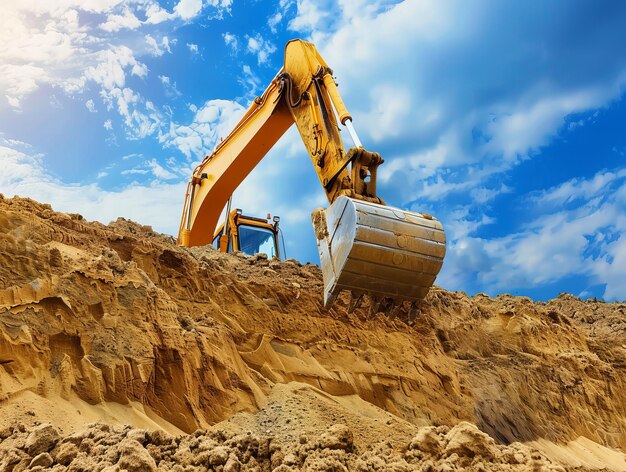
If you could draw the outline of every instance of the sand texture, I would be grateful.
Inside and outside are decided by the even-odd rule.
[[[316,265],[218,253],[210,248],[179,249],[174,240],[123,218],[105,226],[27,199],[0,199],[0,471],[21,470],[261,470],[626,470],[626,304],[583,300],[565,294],[548,302],[535,302],[525,297],[468,295],[433,288],[419,309],[361,306],[349,313],[349,299],[343,296],[330,311],[322,307],[321,273]]]

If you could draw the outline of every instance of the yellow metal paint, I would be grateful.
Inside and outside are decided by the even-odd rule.
[[[352,117],[348,111],[338,91],[337,86],[335,82],[330,73],[326,73],[323,78],[324,83],[339,117],[340,122],[345,125],[345,121],[349,119],[352,120]]]

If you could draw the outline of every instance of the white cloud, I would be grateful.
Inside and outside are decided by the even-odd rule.
[[[570,91],[563,93],[552,93],[545,95],[532,92],[533,98],[524,100],[522,105],[514,108],[509,106],[507,111],[502,110],[485,128],[485,132],[491,138],[485,146],[487,152],[492,152],[503,155],[505,159],[515,159],[526,156],[531,152],[535,151],[549,142],[565,124],[565,117],[572,114],[581,112],[601,106],[620,94],[620,82],[590,89]]]
[[[171,122],[169,131],[159,135],[159,141],[167,146],[176,148],[186,156],[195,160],[199,160],[211,152],[220,139],[226,137],[244,113],[244,107],[234,101],[222,100],[209,100],[196,111],[193,121],[188,125],[179,125]]]
[[[316,2],[311,0],[297,0],[297,14],[289,23],[289,29],[296,31],[304,31],[308,32],[320,29],[327,30],[325,22],[331,17],[330,9],[327,2],[322,2],[327,5],[321,5],[320,2]]]
[[[165,35],[162,39],[162,45],[165,51],[166,51],[171,54],[172,53],[171,46],[174,46],[177,42],[176,38],[171,40],[166,36]]]
[[[148,67],[136,59],[131,49],[125,46],[119,46],[97,53],[98,63],[88,68],[84,75],[85,81],[93,81],[101,87],[100,96],[108,110],[116,109],[123,119],[128,138],[133,139],[142,138],[153,134],[163,123],[162,114],[151,101],[147,100],[137,92],[130,88],[125,86],[128,73],[143,79],[148,73]],[[111,119],[104,123],[106,129],[112,129]]]
[[[151,225],[155,230],[173,235],[177,233],[185,190],[186,182],[168,184],[156,181],[148,185],[133,184],[118,191],[108,191],[95,184],[72,184],[55,179],[44,167],[41,156],[31,156],[7,147],[0,147],[0,159],[3,164],[3,171],[0,175],[0,187],[6,197],[18,195],[50,203],[56,211],[77,212],[92,220],[99,220],[105,224],[116,219],[120,216],[132,219],[143,224]]]
[[[152,159],[146,163],[150,168],[155,177],[159,179],[170,180],[180,177],[166,169],[162,166],[154,159]]]
[[[5,95],[7,102],[11,107],[16,108],[16,109],[20,107],[20,100],[18,97],[14,96]]]
[[[170,42],[167,36],[162,36],[160,43],[153,37],[149,34],[145,35],[145,40],[149,48],[150,54],[157,57],[162,56],[166,52],[171,54]]]
[[[199,14],[202,9],[202,0],[180,0],[180,2],[176,5],[174,9],[174,13],[178,15],[181,19],[185,20],[189,20],[193,18]]]
[[[43,84],[59,88],[71,95],[83,93],[88,82],[92,80],[106,89],[123,86],[127,73],[144,78],[148,72],[147,66],[135,58],[135,52],[117,40],[112,44],[103,31],[116,32],[123,28],[138,29],[141,25],[135,14],[136,4],[119,5],[117,0],[101,4],[94,1],[88,2],[43,2],[50,4],[45,6],[40,2],[17,2],[3,7],[0,37],[3,47],[0,51],[0,93],[5,96],[9,105],[15,108],[20,107],[24,97],[33,93]],[[107,13],[107,20],[98,27],[81,23],[82,16],[78,14],[85,11]],[[165,35],[156,46],[160,53],[169,52],[173,42]],[[131,37],[128,44],[138,44]]]
[[[126,79],[126,69],[130,69],[130,74],[140,77],[145,77],[148,71],[147,66],[136,59],[131,49],[125,46],[120,46],[97,53],[99,60],[97,65],[89,67],[86,71],[84,75],[87,80],[92,80],[107,90],[124,87]]]
[[[46,14],[50,6],[23,4],[19,2],[11,2],[3,4],[0,24],[0,42],[3,46],[0,50],[0,93],[6,96],[10,106],[18,107],[22,98],[38,89],[40,84],[45,83],[56,85],[62,84],[68,72],[75,73],[76,65],[72,59],[81,52],[86,41],[84,28],[78,24],[78,10],[66,7],[47,22],[42,21],[36,16],[29,15],[29,9],[42,11],[41,15]]]
[[[148,0],[145,10],[146,18],[146,23],[153,24],[159,24],[163,22],[178,19],[189,22],[201,14],[204,6],[202,0],[180,0],[175,6],[171,13],[161,7],[156,1]],[[212,8],[212,13],[208,16],[209,18],[220,19],[224,12],[229,12],[232,5],[232,0],[209,0],[204,2],[205,5]]]
[[[496,238],[484,239],[470,236],[471,232],[481,225],[493,223],[493,221],[483,221],[473,227],[465,227],[473,223],[459,214],[453,216],[459,220],[456,225],[448,228],[454,236],[448,250],[446,264],[449,270],[444,272],[441,282],[449,286],[461,286],[466,284],[468,275],[477,279],[476,285],[494,294],[504,290],[509,291],[515,288],[532,288],[552,283],[566,277],[584,276],[590,285],[604,285],[604,296],[606,300],[626,299],[626,287],[623,283],[626,277],[626,194],[626,169],[622,168],[612,172],[601,171],[587,179],[572,179],[550,189],[530,195],[526,202],[533,205],[526,210],[535,217],[525,224],[519,232]]]
[[[238,77],[238,81],[243,87],[245,91],[244,97],[249,100],[254,99],[259,93],[264,85],[261,82],[259,78],[252,70],[250,66],[246,64],[242,68],[243,76]]]
[[[283,17],[283,16],[282,12],[278,11],[268,19],[268,25],[273,33],[277,33],[277,25],[282,21]]]
[[[219,20],[223,19],[225,13],[230,14],[233,0],[208,0],[207,5],[212,7],[212,12],[208,14],[208,19],[214,19]]]
[[[127,169],[122,171],[121,174],[124,175],[131,175],[135,174],[144,175],[149,173],[150,171],[146,169],[140,168],[135,168],[131,169]]]
[[[236,35],[235,35],[231,33],[227,32],[222,35],[226,45],[231,48],[232,52],[237,52],[238,48],[238,41]]]
[[[158,77],[165,89],[166,95],[169,97],[176,97],[181,95],[181,92],[178,90],[175,82],[172,83],[171,79],[168,76],[160,75]]]
[[[107,21],[98,26],[103,30],[109,32],[117,32],[123,29],[135,29],[141,26],[141,22],[129,8],[125,7],[122,14],[111,14],[107,15]]]
[[[246,46],[247,52],[257,55],[257,60],[259,65],[264,64],[268,62],[269,55],[276,51],[276,47],[270,42],[264,39],[261,35],[257,33],[254,37],[246,35],[247,44]]]
[[[511,193],[512,189],[503,183],[499,188],[478,187],[471,190],[470,194],[474,202],[479,205],[483,205],[494,199],[496,196],[501,195],[505,193]]]
[[[103,127],[107,130],[111,131],[113,129],[112,122],[110,119],[108,119],[103,123]]]
[[[371,124],[369,134],[374,142],[379,142],[392,137],[398,137],[403,131],[403,127],[399,124],[407,120],[412,119],[413,105],[413,97],[411,93],[411,89],[404,84],[398,84],[390,80],[386,83],[381,81],[373,87],[369,93],[370,97],[370,101],[376,108],[370,112],[370,116],[376,116],[375,123],[366,122],[366,126]]]
[[[144,138],[153,134],[163,126],[163,118],[161,114],[151,102],[143,99],[140,95],[129,88],[114,88],[108,91],[103,91],[101,95],[109,110],[116,108],[118,112],[123,118],[127,133],[128,139],[137,139]]]
[[[153,2],[148,5],[145,12],[146,16],[146,23],[151,24],[159,24],[165,21],[171,20],[177,16],[172,13],[170,13],[166,10],[160,7],[159,3]]]
[[[130,67],[132,74],[142,77],[147,75],[147,67],[136,59],[137,55],[145,54],[147,50],[155,56],[170,52],[175,40],[165,36],[155,39],[154,27],[150,30],[152,35],[145,45],[141,44],[140,38],[145,38],[144,23],[140,18],[145,17],[145,24],[152,25],[168,21],[186,21],[201,13],[202,0],[181,0],[171,13],[161,8],[155,0],[147,0],[124,2],[120,0],[64,0],[60,2],[40,2],[28,0],[3,4],[0,19],[0,42],[3,46],[0,50],[0,96],[4,96],[9,107],[18,108],[22,106],[23,98],[38,90],[41,84],[59,88],[71,95],[85,92],[86,83],[93,79],[108,88],[124,86],[119,67]],[[104,21],[94,23],[91,19],[94,14],[106,16]],[[229,2],[223,2],[211,8],[230,8]],[[105,73],[113,83],[103,84]],[[119,33],[125,29],[124,36],[116,35],[112,37],[111,33]],[[124,63],[124,60],[133,60],[134,64]],[[120,54],[126,54],[126,59],[122,58]]]
[[[193,43],[187,43],[186,45],[192,54],[198,54],[199,50],[198,45]]]
[[[21,148],[26,149],[32,147],[31,145],[23,141],[10,138],[4,138],[0,132],[0,144],[14,148]]]
[[[584,200],[588,201],[592,199],[609,185],[619,179],[626,177],[626,170],[622,169],[614,172],[603,171],[596,174],[591,179],[577,178],[572,179],[552,188],[534,193],[529,197],[529,201],[545,208],[560,208],[564,205],[570,204],[577,201]]]
[[[208,0],[208,5],[212,6],[212,7],[221,9],[228,10],[232,7],[233,1],[234,0]]]
[[[361,18],[373,18],[383,12],[392,8],[397,3],[393,0],[338,0],[339,7],[344,18],[349,19],[353,18],[357,20]]]
[[[80,9],[86,12],[100,14],[104,14],[121,5],[124,0],[68,0],[53,2],[40,2],[36,0],[25,0],[14,6],[17,10],[28,11],[38,16],[60,16],[65,15],[68,9]],[[12,7],[13,5],[7,4],[6,7]]]
[[[92,113],[98,112],[97,111],[94,101],[91,99],[90,99],[85,102],[85,104],[86,108]]]

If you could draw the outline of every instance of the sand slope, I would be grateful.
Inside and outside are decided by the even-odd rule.
[[[333,405],[348,416],[362,410],[348,426],[360,451],[362,433],[371,444],[395,436],[370,424],[388,414],[398,436],[391,446],[405,449],[420,427],[435,425],[448,429],[468,421],[503,445],[518,441],[529,442],[557,461],[587,453],[588,462],[571,462],[582,467],[620,466],[626,444],[626,317],[624,304],[583,301],[566,294],[546,304],[508,295],[471,297],[434,288],[416,313],[403,309],[372,312],[367,304],[348,314],[346,297],[330,310],[321,308],[321,274],[316,266],[218,254],[210,249],[181,249],[169,238],[122,219],[107,226],[86,222],[79,216],[55,212],[47,205],[20,198],[0,200],[0,427],[47,421],[69,434],[97,419],[113,424],[130,423],[137,427],[189,433],[228,420],[229,428],[253,428],[242,419],[247,411],[258,423],[282,386],[289,386],[289,399],[303,394],[332,399]],[[296,421],[298,410],[309,424],[323,413],[302,401],[280,420],[293,416],[291,429],[285,424],[285,444],[295,441],[303,424]],[[46,402],[59,406],[54,415]],[[280,443],[281,431],[270,434]],[[593,450],[592,443],[611,448]]]

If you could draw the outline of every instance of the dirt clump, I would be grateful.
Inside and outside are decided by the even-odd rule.
[[[454,427],[422,428],[403,450],[396,450],[383,441],[362,449],[356,448],[352,440],[352,432],[345,425],[337,424],[318,437],[284,445],[276,444],[272,436],[259,436],[249,433],[235,434],[218,431],[199,430],[190,435],[173,436],[157,432],[133,429],[128,426],[89,425],[87,429],[76,434],[61,438],[54,450],[34,455],[25,445],[29,437],[37,428],[16,427],[0,445],[0,470],[60,470],[79,471],[126,470],[132,472],[165,471],[192,471],[221,470],[225,472],[240,471],[343,471],[352,470],[364,472],[386,470],[403,471],[468,470],[528,470],[563,471],[562,467],[553,463],[537,451],[518,443],[506,446],[498,445],[488,436],[469,423],[461,423]],[[424,448],[424,438],[436,436],[437,448],[430,443]]]

